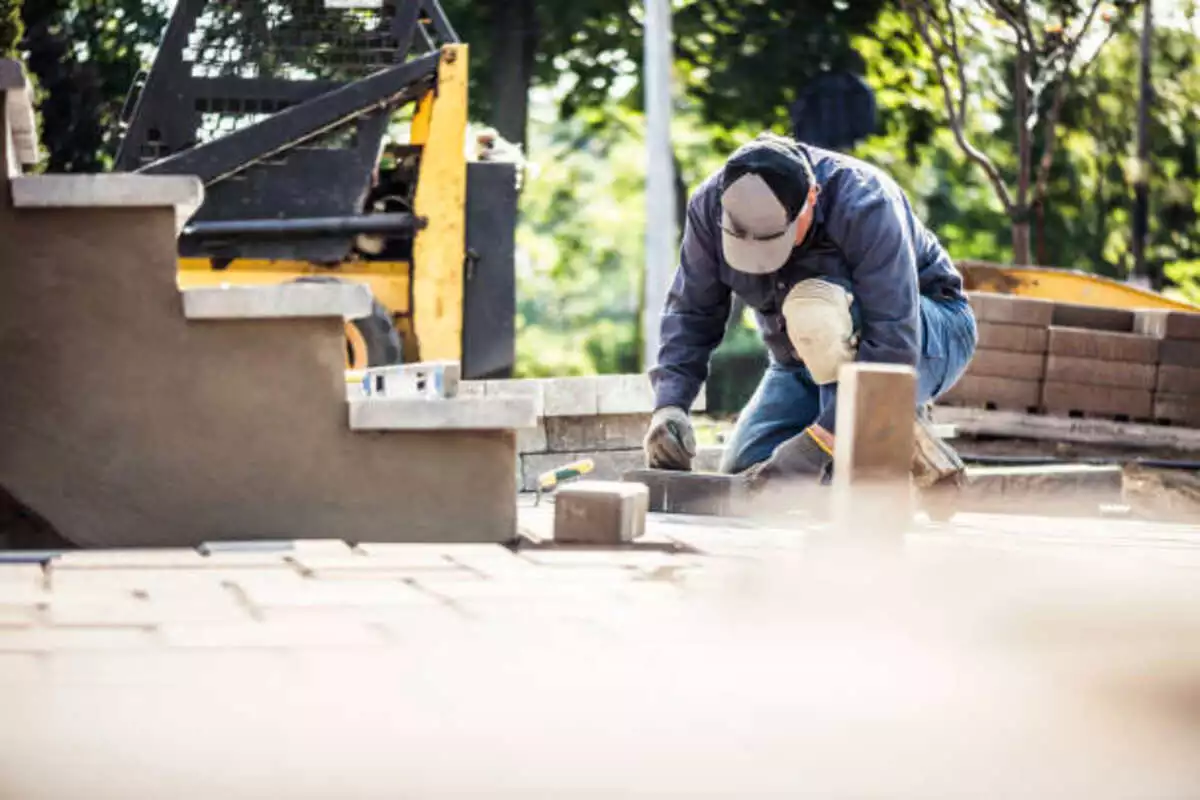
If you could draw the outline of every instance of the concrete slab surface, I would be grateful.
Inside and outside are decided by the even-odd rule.
[[[266,319],[312,317],[333,317],[345,319],[354,319],[369,315],[372,309],[373,296],[369,285],[351,282],[332,282],[328,283],[286,283],[258,286],[224,286],[184,288],[181,292],[185,317],[194,320]]]
[[[194,176],[143,175],[120,173],[105,174],[53,174],[22,176],[11,180],[13,207],[20,209],[91,208],[174,208],[177,235],[204,201],[204,187],[199,178]]]

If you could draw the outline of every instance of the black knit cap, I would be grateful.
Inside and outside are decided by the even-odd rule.
[[[747,173],[758,174],[772,191],[787,211],[789,219],[794,219],[803,208],[815,179],[809,162],[795,142],[773,134],[761,134],[753,140],[738,148],[727,161],[721,176],[721,193]]]

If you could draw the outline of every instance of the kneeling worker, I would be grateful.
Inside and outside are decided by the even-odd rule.
[[[965,371],[978,341],[975,319],[964,294],[961,276],[937,238],[917,219],[904,192],[887,174],[861,161],[765,133],[737,150],[689,199],[680,260],[662,315],[659,362],[650,372],[657,408],[644,441],[648,467],[688,471],[696,443],[688,412],[707,376],[711,354],[722,340],[734,292],[753,310],[770,359],[768,369],[740,418],[725,451],[721,471],[764,476],[826,475],[832,464],[838,369],[852,361],[911,365],[918,371],[918,406],[946,392]]]

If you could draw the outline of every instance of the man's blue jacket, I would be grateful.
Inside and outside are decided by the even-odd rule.
[[[818,276],[840,284],[854,295],[861,323],[857,361],[917,365],[922,343],[919,297],[963,299],[963,280],[939,240],[916,217],[904,192],[887,174],[865,162],[840,154],[801,144],[820,187],[812,228],[781,270],[764,276],[737,272],[724,261],[720,232],[720,170],[705,180],[689,199],[679,264],[663,311],[658,365],[650,371],[657,407],[674,406],[689,410],[707,376],[711,354],[722,340],[734,292],[755,312],[757,324],[773,364],[800,364],[786,334],[781,308],[789,289],[802,280]],[[832,431],[835,411],[832,394],[816,423]]]

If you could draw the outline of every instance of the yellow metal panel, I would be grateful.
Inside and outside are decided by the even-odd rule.
[[[465,155],[467,113],[468,46],[459,44],[443,47],[439,68],[435,102],[432,107],[427,141],[423,148],[414,203],[415,214],[427,220],[427,226],[416,234],[414,243],[413,298],[413,323],[421,360],[461,360],[463,314],[465,239],[466,164]]]
[[[1200,311],[1197,306],[1103,277],[1078,271],[1044,267],[1015,267],[977,262],[963,262],[958,264],[968,290],[991,292],[1057,301],[1120,309],[1166,309],[1190,311]]]
[[[409,312],[409,288],[411,265],[407,262],[372,261],[346,262],[332,268],[320,266],[305,261],[256,259],[235,259],[223,270],[214,270],[208,258],[181,258],[178,263],[177,284],[182,288],[227,285],[256,285],[275,284],[302,277],[317,276],[338,278],[368,284],[377,300],[393,314],[400,314]]]
[[[424,145],[428,140],[435,93],[431,91],[423,95],[418,102],[411,124],[410,133],[410,145]]]

